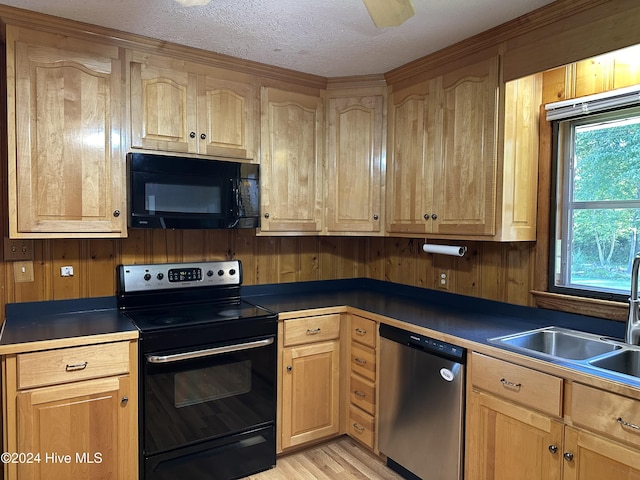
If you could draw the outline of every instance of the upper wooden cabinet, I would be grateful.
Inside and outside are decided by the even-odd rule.
[[[329,92],[328,100],[327,139],[327,164],[326,229],[329,234],[350,233],[383,234],[384,162],[384,104],[385,98],[383,94],[376,91],[366,92],[362,89],[357,92],[345,93]]]
[[[389,165],[387,169],[387,231],[396,234],[423,234],[438,238],[464,238],[507,241],[535,239],[535,212],[537,189],[537,116],[541,94],[541,83],[532,77],[501,86],[499,82],[498,59],[494,57],[459,69],[438,77],[392,93],[389,111]]]
[[[131,77],[131,147],[181,153],[189,153],[257,160],[256,90],[251,82],[238,73],[235,79],[232,72],[186,62],[177,59],[133,51],[131,55],[130,69]]]
[[[117,237],[126,235],[126,211],[124,187],[124,157],[121,144],[123,101],[123,75],[121,50],[116,47],[79,40],[67,36],[47,34],[13,26],[6,26],[7,83],[8,177],[10,236],[15,238],[74,237]]]
[[[264,87],[262,91],[261,150],[261,198],[262,210],[261,231],[273,233],[294,232],[298,234],[318,234],[323,228],[323,164],[322,159],[324,131],[323,126],[323,103],[320,97],[313,96]]]

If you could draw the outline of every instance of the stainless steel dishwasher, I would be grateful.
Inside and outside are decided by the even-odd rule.
[[[405,477],[411,479],[436,480],[460,480],[463,476],[464,401],[466,349],[454,345],[387,325],[381,323],[379,332],[381,337],[380,348],[379,449],[387,458],[387,465]]]

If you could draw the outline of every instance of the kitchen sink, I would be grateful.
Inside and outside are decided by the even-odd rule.
[[[589,364],[595,367],[620,373],[636,377],[640,377],[640,350],[628,349],[624,350],[600,359],[590,361]]]
[[[584,360],[621,349],[621,346],[603,339],[597,335],[556,327],[546,327],[546,328],[528,331],[496,338],[489,339],[490,342],[506,345],[519,350],[540,353],[558,358],[574,360]]]

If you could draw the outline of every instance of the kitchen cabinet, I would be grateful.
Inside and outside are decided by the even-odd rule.
[[[383,235],[384,215],[383,209],[385,161],[384,156],[385,132],[383,127],[385,120],[385,96],[382,90],[372,88],[369,92],[359,88],[356,92],[329,91],[327,104],[326,229],[328,234],[359,233],[370,235]]]
[[[137,478],[138,466],[137,445],[137,341],[118,341],[103,344],[85,345],[6,355],[3,359],[3,383],[6,451],[33,454],[32,461],[5,462],[5,479],[10,480],[20,478],[47,479],[73,478],[78,479],[101,478],[128,479]]]
[[[280,368],[281,388],[281,421],[281,448],[285,449],[323,438],[338,434],[340,427],[340,314],[328,314],[285,320],[283,324],[283,348]]]
[[[317,234],[323,229],[323,149],[324,145],[323,110],[323,102],[321,97],[263,87],[261,96],[262,104],[261,131],[261,232],[278,233]]]
[[[257,161],[257,138],[256,91],[250,79],[232,72],[187,62],[172,58],[132,51],[130,55],[131,99],[131,147],[166,152],[185,153],[238,158]]]
[[[375,321],[355,315],[350,315],[350,347],[349,388],[349,413],[347,429],[349,436],[361,442],[370,449],[374,449],[376,444],[375,427],[376,399],[376,374],[377,368],[376,361],[377,325]]]
[[[562,441],[563,427],[561,416],[563,379],[496,359],[473,353],[470,360],[470,378],[471,386],[467,401],[467,425],[466,440],[467,464],[466,477],[477,479],[509,480],[515,478],[523,478],[525,471],[527,479],[553,480],[562,478]]]
[[[391,93],[389,112],[389,165],[387,169],[387,231],[395,234],[426,235],[436,238],[463,238],[506,241],[535,239],[535,225],[537,185],[537,113],[541,99],[541,81],[537,76],[500,85],[498,59],[494,57],[450,72],[430,80]]]
[[[7,81],[8,184],[10,237],[16,238],[91,237],[126,237],[125,169],[122,145],[123,101],[123,50],[112,45],[96,43],[67,36],[45,33],[8,25],[6,31]]]

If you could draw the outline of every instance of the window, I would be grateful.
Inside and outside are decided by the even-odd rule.
[[[616,100],[599,95],[597,100],[606,104],[598,113],[588,113],[592,104],[573,102],[573,110],[567,116],[553,121],[555,173],[555,197],[552,203],[556,208],[552,220],[550,254],[549,290],[553,292],[626,301],[629,295],[631,262],[636,253],[640,252],[640,131],[640,99],[636,87],[634,106],[627,106],[628,101],[621,107],[611,109]]]

